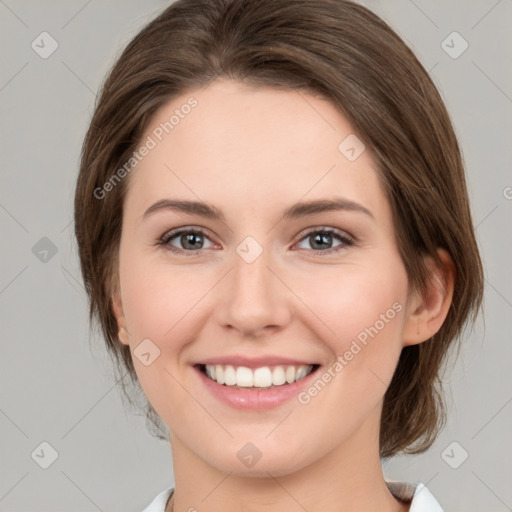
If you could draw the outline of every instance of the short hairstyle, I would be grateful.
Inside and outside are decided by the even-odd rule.
[[[108,350],[119,370],[126,370],[133,382],[138,383],[129,347],[121,344],[111,299],[118,284],[118,262],[124,198],[130,182],[130,173],[99,199],[96,192],[130,159],[155,111],[174,98],[223,77],[251,85],[303,91],[327,99],[347,117],[358,137],[373,150],[377,165],[376,170],[392,209],[397,244],[409,281],[410,290],[425,291],[430,275],[423,257],[429,255],[443,268],[436,249],[445,248],[455,265],[455,288],[447,316],[439,331],[424,343],[404,347],[384,400],[380,430],[380,454],[384,459],[399,453],[421,453],[431,445],[446,421],[446,409],[442,392],[441,369],[453,340],[460,340],[469,319],[475,321],[482,304],[484,276],[469,205],[463,159],[448,112],[430,76],[403,40],[378,15],[350,0],[177,0],[149,23],[131,40],[115,63],[103,84],[83,145],[74,205],[76,236],[83,279],[89,302],[89,322],[97,318]],[[156,412],[147,401],[145,417],[158,427]]]

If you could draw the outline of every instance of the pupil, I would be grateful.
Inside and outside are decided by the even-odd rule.
[[[323,243],[329,245],[330,234],[326,233],[320,233],[322,234],[318,234],[314,235],[314,244],[318,244],[317,243],[321,244]],[[320,245],[320,249],[322,246],[323,245]]]
[[[201,243],[194,244],[194,240],[202,235],[200,235],[192,233],[191,234],[187,234],[182,236],[182,240],[184,238],[185,240],[184,247],[187,247],[187,243],[191,245],[190,249],[197,249],[200,244]]]

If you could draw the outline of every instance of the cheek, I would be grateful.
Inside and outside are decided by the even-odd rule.
[[[206,301],[200,301],[215,283],[215,278],[210,284],[203,272],[168,265],[148,256],[132,254],[126,251],[120,263],[120,273],[123,307],[130,336],[130,343],[134,365],[140,384],[156,411],[165,419],[168,411],[181,407],[185,411],[190,398],[176,380],[182,381],[186,348],[197,336]],[[149,351],[152,362],[147,365],[139,357],[142,353]]]
[[[308,305],[328,328],[321,331],[330,333],[323,340],[330,350],[332,358],[326,369],[319,377],[326,385],[319,382],[315,389],[306,390],[302,403],[311,403],[315,412],[321,415],[326,402],[337,404],[337,411],[360,411],[353,415],[351,421],[357,422],[381,400],[392,378],[402,347],[402,333],[404,322],[405,302],[407,295],[407,275],[399,256],[392,255],[387,258],[374,259],[372,264],[344,266],[328,280],[324,279],[320,288],[309,286]]]
[[[350,349],[352,340],[359,340],[363,347],[365,342],[378,336],[383,340],[381,344],[400,341],[398,334],[402,326],[402,312],[405,308],[405,302],[407,294],[407,277],[401,261],[394,257],[388,257],[386,261],[342,266],[319,279],[313,279],[306,284],[304,291],[308,306],[324,325],[329,335],[325,338],[332,350],[339,354]]]
[[[123,297],[123,307],[131,334],[141,339],[148,338],[153,340],[160,345],[164,339],[174,338],[177,342],[179,338],[173,335],[173,331],[179,330],[179,320],[190,315],[194,316],[195,305],[207,289],[206,284],[198,289],[199,282],[195,280],[191,283],[192,272],[180,272],[180,268],[172,268],[160,262],[155,262],[150,258],[140,258],[125,259],[125,266],[121,268],[120,274]],[[136,339],[131,342],[141,341]]]
[[[130,335],[130,345],[135,369],[141,388],[157,413],[168,425],[173,425],[177,418],[170,416],[170,411],[180,410],[180,421],[190,421],[187,417],[190,403],[190,397],[177,382],[182,380],[179,363],[182,352],[191,337],[196,311],[193,307],[204,293],[190,285],[190,280],[174,269],[170,271],[169,267],[144,258],[126,257],[120,272],[123,300],[123,307]],[[149,352],[150,364],[145,364],[142,356],[143,352]]]

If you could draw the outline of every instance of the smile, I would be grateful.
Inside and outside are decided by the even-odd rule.
[[[242,388],[265,389],[277,387],[297,382],[304,378],[314,371],[318,365],[287,365],[263,366],[255,368],[251,368],[244,366],[239,366],[216,364],[214,365],[206,364],[200,366],[201,371],[210,379],[219,384],[237,389]]]

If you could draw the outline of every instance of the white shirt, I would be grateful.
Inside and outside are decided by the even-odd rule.
[[[434,497],[422,483],[415,485],[404,482],[386,482],[391,493],[398,498],[412,501],[408,512],[443,512],[443,510]],[[174,489],[173,487],[169,487],[157,495],[154,499],[142,512],[165,512],[167,502],[171,496]]]

